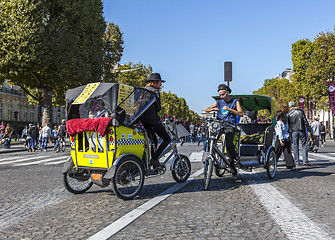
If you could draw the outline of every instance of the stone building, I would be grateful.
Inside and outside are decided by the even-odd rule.
[[[19,86],[10,85],[6,80],[0,87],[0,121],[4,121],[6,123],[10,123],[16,131],[17,134],[21,134],[23,127],[31,122],[38,123],[39,121],[38,111],[39,107],[35,105],[28,103],[28,99],[20,90]],[[52,124],[58,124],[66,115],[65,109],[60,107],[53,106],[52,111]]]

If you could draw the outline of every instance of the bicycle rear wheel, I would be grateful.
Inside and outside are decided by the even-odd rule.
[[[204,190],[207,190],[209,186],[211,179],[213,168],[213,160],[211,156],[209,156],[205,159],[204,164]]]

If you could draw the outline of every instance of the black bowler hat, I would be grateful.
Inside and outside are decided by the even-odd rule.
[[[158,73],[153,73],[151,74],[149,79],[145,80],[146,82],[153,81],[160,81],[165,82],[165,80],[162,80],[160,74]]]
[[[220,84],[218,87],[218,91],[217,89],[218,93],[220,90],[225,90],[229,92],[229,95],[231,93],[231,89],[225,84]]]

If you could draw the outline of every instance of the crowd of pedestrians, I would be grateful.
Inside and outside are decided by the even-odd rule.
[[[24,141],[24,146],[28,152],[34,152],[37,150],[45,151],[46,153],[48,147],[48,143],[53,143],[54,150],[56,149],[57,143],[59,138],[62,138],[65,142],[66,130],[66,122],[64,118],[59,126],[56,125],[55,124],[51,130],[50,124],[46,124],[43,126],[39,126],[39,124],[31,123],[24,127],[20,136]],[[0,125],[0,137],[1,143],[0,141],[2,147],[10,148],[13,136],[14,130],[9,123],[5,124],[3,120]]]
[[[326,134],[326,129],[324,124],[320,122],[318,116],[314,116],[314,121],[310,124],[303,110],[295,107],[295,101],[290,101],[288,107],[283,107],[281,111],[277,111],[277,123],[275,127],[276,136],[275,152],[278,160],[282,153],[284,154],[284,159],[287,168],[292,170],[296,169],[296,166],[302,164],[306,166],[312,166],[308,159],[308,150],[317,153],[319,149],[321,140],[321,147],[325,146],[326,142],[325,138]],[[299,144],[301,141],[302,157],[302,163],[299,158]],[[291,150],[293,146],[293,157]]]

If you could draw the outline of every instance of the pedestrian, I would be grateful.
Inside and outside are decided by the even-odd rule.
[[[30,149],[29,147],[30,151],[34,151],[35,152],[37,147],[39,134],[39,130],[37,126],[33,123],[30,129],[31,143],[32,143]]]
[[[4,121],[2,121],[0,125],[0,137],[2,137],[5,133],[5,129],[6,127]]]
[[[5,127],[5,134],[9,136],[10,140],[11,140],[14,130],[8,122],[6,129]]]
[[[320,124],[319,119],[316,115],[314,118],[314,122],[310,125],[311,129],[311,135],[313,140],[314,146],[312,152],[313,152],[317,153],[319,149],[319,141],[321,129],[321,122]]]
[[[54,127],[51,133],[53,144],[54,142],[54,150],[56,150],[57,143],[58,139],[57,134],[58,130],[57,125],[54,125]]]
[[[320,125],[321,123],[320,135],[321,141],[321,145],[322,147],[326,146],[326,138],[325,140],[326,134],[326,130],[325,126],[321,120]]]
[[[193,143],[195,136],[194,137],[195,133],[195,126],[192,121],[189,127],[190,135],[190,142]]]
[[[25,149],[28,149],[28,145],[29,145],[27,138],[27,136],[28,126],[26,125],[22,132],[21,137],[22,138],[25,140],[24,145]]]
[[[282,153],[284,153],[284,160],[286,164],[287,169],[294,170],[295,170],[295,165],[293,157],[291,151],[291,142],[289,137],[289,133],[288,131],[289,129],[287,121],[286,114],[281,110],[277,112],[277,116],[276,117],[277,123],[275,127],[276,136],[275,149],[276,158],[278,162],[278,160]]]
[[[304,111],[295,107],[295,102],[290,100],[289,105],[290,110],[287,114],[287,118],[289,126],[289,129],[292,135],[293,148],[295,163],[296,165],[300,165],[299,158],[299,140],[301,141],[302,147],[302,152],[303,164],[309,166],[312,164],[308,161],[307,144],[307,131],[310,130],[310,127],[306,117]]]
[[[47,152],[47,144],[49,140],[51,137],[51,130],[49,126],[50,125],[46,123],[44,127],[41,130],[41,136],[42,140],[41,145],[41,150],[44,150],[42,151]]]
[[[199,127],[200,131],[200,137],[198,143],[199,146],[200,142],[206,141],[205,140],[206,136],[206,132],[205,123],[201,123],[203,124]]]
[[[27,150],[28,152],[32,151],[33,142],[32,141],[31,132],[32,124],[30,124],[32,123],[28,124],[28,128],[26,132],[27,136],[28,147]]]
[[[218,92],[221,99],[216,101],[213,105],[204,110],[207,112],[216,111],[218,119],[223,120],[231,124],[224,127],[225,141],[226,147],[229,157],[230,162],[230,166],[233,175],[237,175],[237,170],[236,170],[234,161],[238,161],[238,155],[235,148],[234,142],[233,142],[235,134],[236,128],[235,129],[236,123],[236,115],[242,118],[243,112],[239,100],[231,98],[229,95],[231,93],[231,89],[225,84],[220,84],[218,87]]]

